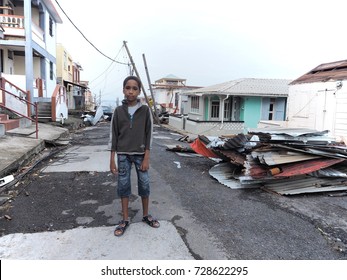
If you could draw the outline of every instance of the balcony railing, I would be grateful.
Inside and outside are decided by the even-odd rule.
[[[0,21],[4,28],[8,27],[15,28],[20,28],[24,29],[24,16],[13,15],[9,15],[1,14],[0,17]]]
[[[24,16],[14,15],[0,14],[0,23],[4,29],[5,30],[4,35],[11,36],[18,36],[23,37],[25,36],[25,32],[24,27],[25,29],[24,20]],[[32,21],[31,29],[32,27],[33,40],[38,42],[39,43],[41,42],[39,41],[44,41],[44,32],[38,25],[33,22]]]

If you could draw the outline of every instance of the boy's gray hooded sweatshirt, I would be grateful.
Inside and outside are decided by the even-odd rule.
[[[114,111],[111,123],[111,151],[114,151],[118,154],[144,154],[146,149],[151,150],[152,140],[153,124],[151,112],[149,107],[138,102],[139,106],[131,119],[128,110],[128,105],[126,100],[122,100],[122,105],[117,107]]]

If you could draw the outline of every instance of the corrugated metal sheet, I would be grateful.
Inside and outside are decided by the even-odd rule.
[[[289,144],[285,145],[281,144],[270,144],[269,147],[273,147],[275,149],[282,148],[280,149],[299,152],[310,154],[323,157],[338,158],[342,158],[347,159],[347,151],[337,146],[329,146],[325,145],[325,146],[300,145],[296,144]]]
[[[243,185],[237,180],[238,168],[230,164],[226,163],[221,163],[214,166],[209,170],[209,174],[219,182],[224,185],[228,187],[233,189],[248,188],[258,188],[261,186],[256,184]]]
[[[249,133],[253,134],[262,135],[266,135],[270,136],[277,135],[287,135],[292,137],[309,136],[324,136],[330,131],[326,130],[322,131],[318,131],[313,129],[303,128],[260,128],[258,129],[251,129],[250,128]]]
[[[230,163],[235,164],[239,166],[243,166],[246,159],[245,155],[240,153],[236,151],[230,150],[219,150],[213,149],[214,153],[218,155],[222,158],[229,161]]]
[[[269,168],[264,165],[259,164],[255,159],[253,159],[251,155],[247,155],[246,157],[246,161],[244,163],[244,175],[253,177],[253,178],[257,179],[267,177],[269,172]]]
[[[310,176],[317,177],[322,177],[326,178],[329,177],[334,178],[332,177],[343,178],[347,178],[347,172],[346,168],[343,169],[338,166],[334,167],[336,168],[327,168],[318,170],[309,174]]]
[[[344,60],[340,61],[322,64],[313,69],[307,73],[296,79],[289,84],[291,85],[306,83],[324,82],[333,81],[337,81],[346,80],[347,78],[347,60]]]
[[[280,171],[279,173],[274,175],[274,177],[288,177],[306,174],[331,166],[344,161],[344,159],[312,159],[314,160],[303,161],[305,162],[294,163],[283,165],[280,166]]]
[[[242,185],[255,184],[262,184],[273,191],[279,191],[279,193],[291,193],[317,192],[339,190],[344,190],[347,186],[347,146],[330,140],[328,145],[325,141],[327,131],[319,131],[303,129],[275,129],[271,130],[264,129],[260,130],[252,130],[253,136],[248,135],[223,140],[230,145],[219,145],[213,149],[214,152],[243,169],[233,169],[233,177],[238,179]],[[292,141],[280,140],[275,144],[270,140],[277,135],[285,135],[292,138]],[[302,141],[303,134],[306,137],[312,138],[309,144]],[[303,185],[301,180],[296,178],[303,176],[308,181]],[[227,168],[219,171],[228,173]],[[235,174],[235,170],[239,170],[239,174]],[[218,177],[223,177],[219,173]],[[282,187],[286,190],[282,192]]]
[[[331,191],[340,191],[347,190],[347,186],[345,180],[346,179],[337,179],[333,180],[329,178],[330,179],[321,179],[308,176],[304,176],[306,177],[291,178],[269,182],[264,183],[264,189],[284,195],[292,195],[304,193],[324,192]]]
[[[336,142],[336,139],[327,135],[328,131],[327,130],[323,131],[318,131],[310,129],[302,128],[297,128],[293,129],[287,128],[277,128],[273,129],[253,129],[249,130],[249,134],[253,134],[258,136],[260,140],[265,142],[276,143],[280,142],[285,143],[290,143],[294,142],[296,143],[313,144],[318,145],[316,144],[324,145]]]
[[[233,149],[244,148],[248,141],[249,141],[250,137],[243,134],[239,134],[234,137],[226,139],[224,144],[222,147],[222,148],[227,150],[229,149]]]
[[[247,160],[244,164],[245,169],[244,174],[253,177],[258,180],[262,178],[265,182],[269,176],[278,177],[289,177],[306,174],[334,165],[345,160],[342,159],[332,159],[324,158],[309,160],[303,162],[293,163],[278,165],[274,167],[265,165],[260,163],[249,156],[247,156]]]
[[[263,152],[253,151],[251,154],[253,158],[257,158],[260,162],[260,163],[270,165],[268,166],[278,165],[295,162],[305,161],[306,160],[315,159],[319,158],[319,156],[306,154],[297,152],[287,151],[277,151],[273,151]]]

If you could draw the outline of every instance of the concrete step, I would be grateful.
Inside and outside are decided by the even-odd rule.
[[[9,119],[9,116],[6,114],[0,114],[0,121],[5,121]]]
[[[21,128],[20,127],[16,128],[6,131],[6,135],[14,136],[18,136],[27,137],[35,133],[36,133],[36,127],[37,126],[33,125],[29,127],[25,127]]]
[[[51,118],[51,114],[38,114],[38,118]]]
[[[51,116],[43,116],[39,115],[38,118],[38,122],[43,123],[51,122],[52,120]]]
[[[38,105],[38,118],[39,122],[47,122],[51,121],[51,103],[49,102],[39,102]]]
[[[38,106],[38,111],[42,111],[40,110],[47,111],[51,111],[51,103],[39,103]]]
[[[5,132],[6,131],[17,128],[19,127],[20,121],[19,119],[8,119],[10,120],[6,120],[0,121],[0,124],[3,124],[5,128]]]

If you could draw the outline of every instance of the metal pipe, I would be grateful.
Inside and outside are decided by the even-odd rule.
[[[227,100],[228,99],[230,95],[229,94],[226,96],[227,97],[223,99],[222,104],[222,110],[221,115],[222,113],[222,119],[220,129],[222,129],[224,124],[224,104],[225,100]]]

